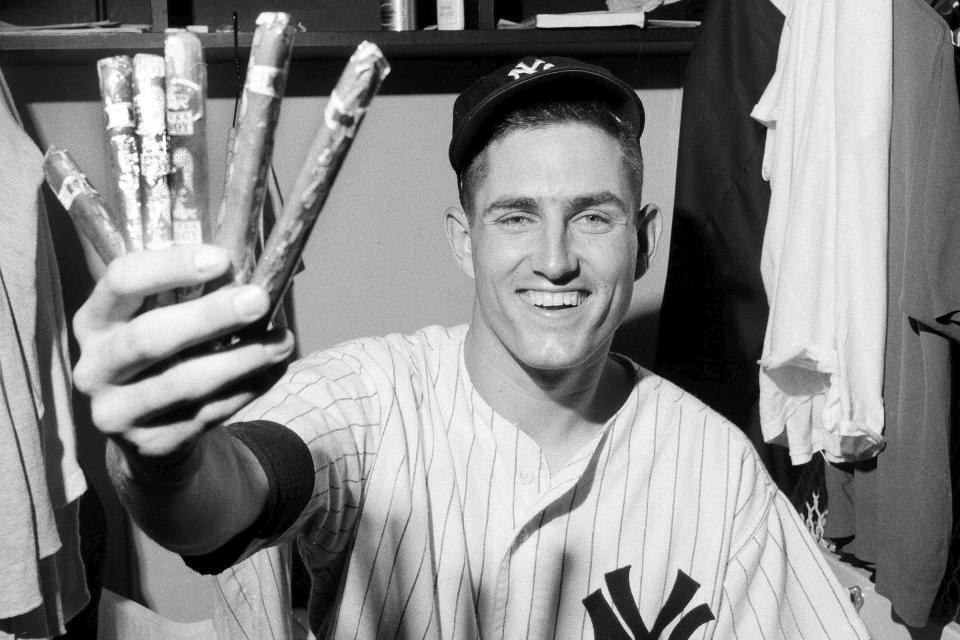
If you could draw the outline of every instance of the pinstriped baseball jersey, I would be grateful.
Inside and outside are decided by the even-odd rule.
[[[320,637],[421,639],[620,638],[867,638],[866,631],[791,505],[772,483],[744,436],[710,409],[670,383],[624,360],[636,373],[636,386],[623,406],[563,468],[550,471],[537,443],[492,410],[473,388],[463,360],[464,327],[430,327],[415,334],[355,341],[292,364],[283,381],[238,416],[242,421],[262,420],[289,426],[309,448],[315,472],[312,495],[294,524],[276,538],[258,541],[246,551],[296,537],[312,576],[311,625]]]

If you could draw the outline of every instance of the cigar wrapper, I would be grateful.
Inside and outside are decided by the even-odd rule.
[[[228,166],[226,185],[218,216],[219,224],[214,242],[229,252],[234,270],[234,282],[247,283],[253,270],[255,261],[254,249],[259,226],[258,220],[265,196],[267,172],[272,155],[274,134],[287,77],[295,30],[289,14],[264,12],[258,17],[244,86],[241,98],[236,135],[232,150],[232,159]]]
[[[102,197],[90,184],[73,159],[66,150],[50,147],[45,155],[43,166],[46,181],[78,228],[90,242],[104,263],[108,264],[117,257],[126,253],[126,241],[123,234],[114,222],[114,218]]]
[[[139,154],[135,132],[136,126],[133,102],[132,76],[133,66],[130,57],[124,55],[99,59],[97,65],[99,84],[105,118],[105,127],[112,171],[119,195],[118,219],[114,222],[123,230],[127,251],[143,249],[143,228],[141,214]]]
[[[169,33],[165,38],[166,92],[166,125],[170,154],[171,170],[170,181],[173,243],[177,245],[202,243],[212,240],[214,223],[208,212],[208,181],[205,127],[206,70],[199,38],[191,32]]]
[[[133,79],[134,97],[137,119],[137,135],[140,149],[141,207],[144,232],[144,248],[151,250],[168,248],[173,244],[171,213],[171,196],[167,181],[170,170],[169,152],[166,125],[164,80],[166,72],[163,56],[148,54],[136,54],[133,59],[134,65]]]
[[[323,120],[295,184],[292,196],[287,201],[270,234],[250,281],[263,287],[268,291],[274,311],[278,307],[288,287],[309,235],[326,199],[367,108],[389,71],[389,65],[376,45],[363,41],[351,57],[336,85],[325,108]]]

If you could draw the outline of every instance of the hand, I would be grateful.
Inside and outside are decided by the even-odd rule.
[[[269,300],[265,290],[253,285],[222,288],[196,299],[139,313],[146,299],[155,294],[210,281],[228,272],[230,264],[226,252],[210,245],[194,245],[159,251],[140,251],[117,258],[112,262],[72,321],[82,354],[74,370],[75,388],[90,396],[93,421],[98,428],[127,450],[145,457],[160,457],[180,451],[210,427],[218,425],[256,396],[263,372],[286,359],[293,350],[293,337],[286,329],[246,338],[221,350],[196,348],[262,318],[268,312]]]

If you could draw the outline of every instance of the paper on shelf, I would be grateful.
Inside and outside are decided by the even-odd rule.
[[[596,11],[550,14],[537,14],[517,23],[501,19],[496,26],[501,29],[520,28],[539,28],[543,29],[560,28],[585,28],[630,26],[643,27],[645,22],[645,13],[637,8],[620,11]]]

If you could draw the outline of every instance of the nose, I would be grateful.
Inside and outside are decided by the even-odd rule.
[[[535,273],[553,282],[561,284],[572,279],[577,276],[579,269],[579,262],[573,242],[564,223],[550,223],[544,224],[533,260],[533,268]]]

